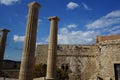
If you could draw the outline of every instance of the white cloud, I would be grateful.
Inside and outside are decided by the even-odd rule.
[[[86,25],[88,29],[93,29],[102,28],[114,25],[119,24],[120,24],[120,10],[116,10],[118,11],[113,11],[107,14],[107,15],[100,18]]]
[[[66,28],[62,28],[64,29],[61,29],[60,33],[58,35],[58,44],[89,44],[94,42],[94,38],[101,33],[97,32],[99,31],[94,32],[96,31],[79,31],[81,30],[76,31],[72,30],[74,31],[68,31],[68,29]],[[66,32],[63,31],[66,30]]]
[[[67,4],[67,8],[71,10],[75,9],[75,8],[79,7],[79,4],[78,4],[74,2],[70,2]]]
[[[0,4],[9,5],[11,5],[15,3],[21,1],[19,0],[0,0]]]
[[[107,18],[111,18],[114,17],[112,18],[116,17],[120,17],[120,10],[115,10],[117,11],[113,11],[105,16]]]
[[[76,28],[78,26],[75,24],[71,24],[67,26],[67,27],[71,29],[72,28]]]
[[[120,25],[118,26],[114,26],[110,29],[108,30],[109,32],[113,31],[120,30]]]
[[[60,33],[64,34],[68,33],[68,29],[64,27],[65,28],[60,28]]]
[[[92,10],[92,9],[88,7],[85,3],[81,3],[84,8],[84,9],[88,10]]]
[[[22,36],[14,35],[13,38],[14,41],[17,42],[23,42],[25,37],[26,36]]]
[[[119,30],[113,31],[111,31],[109,35],[110,35],[113,34],[111,35],[116,34],[120,34],[120,28]]]
[[[113,26],[109,28],[105,28],[101,31],[109,33],[119,31],[118,30],[120,30],[120,25],[116,25],[118,26]],[[109,35],[110,35],[111,34],[109,34]],[[120,33],[120,32],[119,32],[119,33]]]
[[[95,39],[94,38],[98,35],[100,35],[100,32],[98,31],[94,31],[90,30],[92,31],[88,31],[74,30],[72,29],[71,31],[70,28],[75,28],[78,26],[75,24],[68,24],[70,25],[65,25],[67,26],[59,29],[58,38],[58,44],[88,44],[93,43]]]
[[[70,24],[68,25],[65,26],[67,27],[60,28],[58,34],[58,44],[91,44],[95,42],[95,37],[101,34],[100,33],[99,31],[95,31],[91,30],[87,31],[76,30],[72,29],[72,30],[67,26],[72,25]],[[44,40],[45,42],[49,42],[49,37]]]
[[[103,31],[108,32],[108,35],[119,34],[120,34],[120,25],[116,26],[111,27],[113,28],[108,28]]]
[[[62,34],[68,33],[68,29],[71,29],[72,27],[72,29],[77,27],[77,24],[73,24],[75,23],[67,25],[64,27],[59,29],[60,33],[64,33]]]
[[[45,44],[42,42],[38,42],[37,41],[36,46],[41,44]]]

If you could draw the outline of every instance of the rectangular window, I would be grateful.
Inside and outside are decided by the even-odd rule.
[[[114,64],[115,76],[115,80],[120,80],[120,64]]]

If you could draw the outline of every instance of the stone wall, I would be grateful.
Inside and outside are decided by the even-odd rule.
[[[69,74],[69,80],[75,80],[79,79],[84,80],[95,80],[99,78],[103,79],[104,80],[111,80],[109,79],[115,80],[114,64],[119,63],[120,65],[120,39],[116,40],[108,40],[97,43],[93,45],[58,45],[57,50],[57,63],[56,63],[58,68],[62,68],[63,65],[68,66]],[[46,65],[47,59],[47,45],[38,45],[37,47],[36,64],[45,63]]]
[[[106,41],[96,44],[98,48],[98,56],[99,54],[97,62],[99,64],[98,69],[97,75],[105,80],[111,80],[109,79],[115,80],[114,63],[115,64],[120,64],[120,40],[108,40],[110,41]]]
[[[37,52],[36,57],[36,64],[38,64],[42,63],[47,64],[47,57],[48,49],[48,45],[39,45],[37,46],[37,50],[36,54]]]
[[[70,78],[68,79],[72,80],[81,78],[83,80],[88,80],[92,74],[94,74],[96,71],[96,57],[95,50],[94,48],[96,47],[89,45],[58,45],[57,50],[57,64],[56,64],[59,69],[60,67],[61,69],[62,65],[67,65],[70,73],[69,74]],[[45,63],[46,65],[47,59],[47,47],[48,49],[47,45],[38,45],[37,48],[36,63],[36,64]],[[88,69],[89,67],[89,71]],[[92,65],[93,64],[95,65]]]
[[[75,80],[79,79],[84,80],[88,80],[90,78],[91,74],[95,73],[96,65],[95,63],[96,59],[95,61],[96,57],[95,59],[96,55],[94,50],[94,46],[82,45],[61,45],[57,46],[59,47],[58,51],[56,52],[58,52],[57,61],[57,65],[60,69],[62,65],[67,64],[70,72],[69,75],[69,80]],[[94,64],[92,67],[91,64]],[[88,69],[89,67],[89,71]]]

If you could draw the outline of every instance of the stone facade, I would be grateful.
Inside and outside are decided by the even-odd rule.
[[[106,80],[111,80],[109,79],[115,80],[115,73],[115,69],[114,71],[115,64],[120,64],[120,39],[116,40],[112,40],[106,41],[99,43],[96,45],[98,50],[97,53],[99,55],[97,59],[98,59],[97,62],[98,66],[99,65],[97,70],[99,70],[97,72],[98,76]],[[120,78],[119,79],[116,79],[117,80],[119,80]],[[120,77],[120,75],[118,76]]]
[[[117,40],[107,40],[97,43],[96,43],[92,45],[58,45],[57,48],[57,62],[56,64],[58,68],[61,68],[66,67],[67,70],[68,68],[69,74],[69,80],[98,80],[115,80],[115,72],[114,68],[115,64],[120,64],[120,39],[115,39]],[[36,64],[45,63],[46,65],[47,61],[47,55],[48,45],[38,45],[37,48],[36,60]]]

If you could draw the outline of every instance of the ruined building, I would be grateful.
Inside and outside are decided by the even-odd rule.
[[[57,48],[57,62],[56,64],[58,68],[64,69],[68,71],[69,71],[69,80],[120,80],[120,35],[114,35],[110,36],[98,36],[96,39],[96,43],[92,45],[58,45]],[[36,60],[36,64],[45,63],[46,65],[47,61],[48,45],[38,45],[37,48]]]
[[[49,19],[51,23],[49,47],[47,46],[49,45],[38,45],[37,48],[36,60],[36,64],[44,63],[45,65],[48,62],[46,80],[56,80],[56,64],[57,66],[57,67],[67,71],[69,72],[68,77],[69,75],[69,80],[120,80],[120,35],[106,36],[98,36],[96,39],[96,43],[92,45],[57,45],[57,24],[59,20],[60,19],[56,16],[52,16],[54,17],[50,17]],[[37,2],[33,2],[28,5],[29,7],[29,11],[27,24],[26,29],[26,36],[25,38],[21,65],[19,75],[19,80],[33,80],[33,72],[35,56],[35,49],[37,26],[38,15],[39,9],[41,6]],[[6,29],[2,29],[2,34],[0,37],[0,72],[2,72],[3,60],[4,54],[6,41],[7,35],[7,33],[10,31]]]

